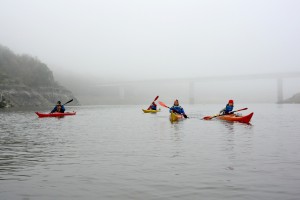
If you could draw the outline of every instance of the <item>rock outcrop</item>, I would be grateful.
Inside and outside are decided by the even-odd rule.
[[[300,93],[298,93],[292,96],[292,97],[287,99],[282,102],[283,103],[293,103],[300,104]]]

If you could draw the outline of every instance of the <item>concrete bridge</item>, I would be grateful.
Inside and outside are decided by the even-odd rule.
[[[184,84],[188,84],[189,96],[189,103],[194,105],[195,101],[195,83],[202,82],[228,81],[234,81],[255,80],[259,80],[257,79],[263,80],[272,79],[276,80],[277,84],[277,102],[279,103],[283,101],[283,80],[293,78],[300,78],[300,72],[288,72],[284,73],[275,73],[253,74],[235,75],[215,76],[199,77],[189,78],[185,78],[163,79],[156,79],[137,81],[132,81],[118,82],[110,83],[99,85],[101,87],[109,87],[113,86],[119,88],[119,95],[120,99],[125,99],[125,86],[132,85],[151,83],[169,84],[174,82]]]

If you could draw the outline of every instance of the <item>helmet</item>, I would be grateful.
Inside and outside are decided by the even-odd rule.
[[[229,105],[229,103],[233,104],[235,102],[233,100],[229,100],[228,103]]]
[[[59,101],[58,100],[57,105],[60,105],[61,103],[61,101]]]

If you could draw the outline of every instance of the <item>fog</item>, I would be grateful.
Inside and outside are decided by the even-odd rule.
[[[25,1],[13,0],[0,0],[0,44],[5,45],[15,52],[20,54],[25,53],[36,57],[49,66],[58,81],[70,88],[84,103],[91,104],[114,102],[113,96],[120,96],[120,87],[102,86],[110,82],[137,81],[126,87],[125,94],[120,100],[136,103],[142,102],[133,100],[141,97],[146,98],[155,97],[158,93],[167,99],[178,98],[188,100],[188,84],[176,84],[176,78],[181,78],[287,72],[300,72],[300,1],[294,0],[226,0],[207,0],[203,1],[195,0],[153,0],[149,1],[133,0],[86,1],[80,0],[73,1],[69,0],[29,0]],[[269,80],[237,81],[213,81],[203,83],[199,82],[195,83],[195,96],[196,102],[222,102],[231,97],[245,102],[276,102],[276,80]],[[284,98],[288,97],[300,91],[299,79],[284,80]],[[173,83],[140,83],[139,80],[174,79]]]

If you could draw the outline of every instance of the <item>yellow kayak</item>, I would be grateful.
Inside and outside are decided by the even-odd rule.
[[[183,115],[172,112],[170,114],[170,118],[169,118],[171,122],[174,122],[180,120],[184,118]]]
[[[142,109],[144,113],[155,113],[160,112],[161,109],[157,110],[148,110]]]

